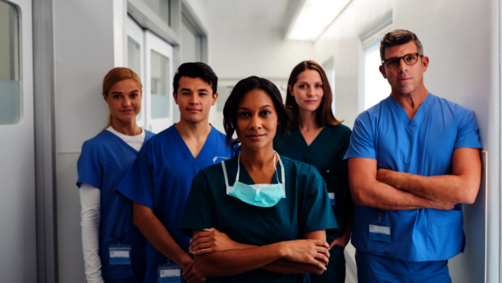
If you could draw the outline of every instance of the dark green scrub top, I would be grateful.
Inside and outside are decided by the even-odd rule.
[[[346,126],[341,124],[336,126],[330,126],[324,127],[312,143],[308,145],[299,129],[291,129],[281,142],[279,131],[274,139],[274,149],[281,155],[286,157],[313,165],[321,174],[327,185],[328,192],[335,194],[335,203],[333,210],[340,229],[337,233],[328,233],[328,243],[343,234],[346,224],[346,203],[348,198],[351,202],[350,192],[348,182],[347,160],[342,160],[345,154],[349,145],[351,130]]]
[[[286,198],[281,199],[277,205],[269,208],[252,206],[236,198],[227,195],[223,172],[221,164],[216,164],[201,170],[193,180],[181,224],[181,229],[187,236],[191,237],[194,230],[200,230],[213,227],[227,234],[232,240],[242,243],[262,246],[283,241],[302,239],[304,234],[315,231],[331,229],[335,232],[339,229],[330,205],[329,198],[322,177],[313,166],[280,156],[285,169],[286,189]],[[306,283],[310,282],[308,274],[286,275],[259,269],[233,276],[207,278],[206,282],[282,282],[294,283],[299,282]],[[225,161],[230,187],[234,184],[237,171],[237,156]],[[241,162],[239,181],[246,184],[255,184]],[[277,171],[272,180],[273,185],[277,183],[277,177],[281,178],[281,172],[282,168],[279,163],[277,167]]]

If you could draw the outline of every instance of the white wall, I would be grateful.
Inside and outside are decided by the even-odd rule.
[[[86,140],[96,135],[106,124],[109,111],[101,95],[101,85],[104,75],[113,68],[115,63],[113,23],[113,1],[101,1],[97,0],[81,1],[54,0],[54,13],[55,79],[55,119],[56,141],[57,214],[58,260],[59,282],[85,282],[84,267],[81,244],[80,213],[80,206],[78,190],[75,184],[77,179],[76,164],[82,144]]]
[[[433,93],[472,109],[475,113],[480,129],[481,138],[488,157],[488,187],[482,186],[475,204],[464,206],[465,228],[467,239],[466,251],[450,261],[449,267],[453,282],[484,282],[485,263],[485,243],[488,245],[488,282],[498,282],[499,228],[500,211],[499,192],[499,135],[500,131],[499,76],[499,12],[498,1],[463,1],[446,0],[440,1],[428,0],[422,1],[400,0],[388,1],[354,0],[344,12],[319,39],[315,44],[316,59],[321,62],[334,55],[336,78],[336,107],[337,118],[345,120],[347,125],[352,126],[360,108],[360,91],[362,48],[359,36],[388,12],[392,10],[394,28],[408,29],[416,33],[424,46],[424,52],[430,59],[430,65],[424,79],[426,87]],[[484,204],[488,198],[488,205]],[[484,242],[487,235],[488,242]],[[488,232],[485,236],[485,227]]]

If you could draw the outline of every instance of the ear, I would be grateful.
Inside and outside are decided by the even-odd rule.
[[[426,72],[427,69],[429,64],[429,58],[427,56],[423,56],[422,60],[423,72]]]
[[[380,65],[379,68],[380,73],[382,74],[383,78],[387,79],[386,72],[385,74],[385,69],[384,65]]]
[[[103,92],[102,91],[103,100],[104,99],[106,103],[107,101],[107,97],[105,93]]]
[[[174,100],[177,105],[179,104],[177,100],[177,94],[174,92],[173,91],[173,96]]]
[[[293,96],[294,98],[294,95],[291,85],[288,85],[288,90],[292,97]]]
[[[217,91],[216,94],[215,92],[212,98],[212,104],[210,104],[214,106],[217,100],[219,95],[218,95]]]

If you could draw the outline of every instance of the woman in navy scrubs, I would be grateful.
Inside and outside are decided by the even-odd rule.
[[[115,189],[125,174],[133,164],[141,147],[153,134],[139,127],[136,123],[136,115],[141,111],[142,85],[139,76],[128,68],[113,68],[104,78],[102,95],[110,110],[108,126],[100,133],[93,138],[84,142],[77,165],[78,169],[78,179],[77,184],[80,194],[82,209],[81,213],[82,237],[85,270],[87,282],[113,282],[130,283],[143,282],[144,274],[144,238],[132,222],[132,204],[116,193]]]
[[[240,154],[228,160],[201,170],[194,178],[180,228],[188,236],[193,236],[191,249],[200,279],[206,277],[206,282],[309,282],[308,273],[322,273],[329,260],[328,245],[326,241],[326,230],[338,230],[322,177],[313,166],[293,160],[278,154],[273,150],[273,141],[280,123],[280,137],[286,133],[290,119],[289,115],[282,102],[280,92],[274,84],[264,78],[250,77],[241,81],[235,86],[224,107],[224,124],[227,136],[227,143],[233,146],[240,144]],[[231,140],[234,132],[238,135],[236,140]]]
[[[343,158],[349,145],[351,130],[334,117],[332,109],[332,92],[325,73],[321,66],[313,61],[303,61],[293,69],[288,81],[286,105],[291,111],[291,125],[290,134],[281,139],[280,135],[276,135],[274,142],[274,149],[280,154],[295,160],[313,165],[321,174],[325,182],[340,230],[335,233],[327,233],[327,240],[330,245],[330,262],[326,271],[321,275],[311,274],[311,282],[345,282],[345,265],[344,248],[350,239],[353,217],[353,205],[351,199],[348,182],[347,162]]]

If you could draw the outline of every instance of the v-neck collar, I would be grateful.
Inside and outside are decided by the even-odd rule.
[[[206,140],[197,157],[198,158],[195,158],[188,147],[178,131],[175,126],[176,125],[172,125],[173,130],[172,130],[178,141],[178,142],[183,149],[183,152],[191,163],[194,168],[194,170],[198,163],[199,162],[197,162],[200,158],[205,152],[207,147],[209,146],[208,143],[213,136],[215,130],[213,126],[211,126],[211,129],[209,134],[206,139]]]
[[[243,164],[236,155],[235,158],[237,159],[236,172],[237,170],[237,166],[241,165],[240,166],[240,173],[238,177],[239,177],[240,182],[250,185],[252,185],[256,184],[248,172]],[[278,176],[281,176],[283,168],[282,167],[279,162],[278,162],[272,179],[270,184],[275,184],[279,183],[278,177],[279,179],[280,177]],[[284,180],[281,181],[284,182]]]
[[[395,99],[390,96],[387,98],[392,109],[400,118],[402,122],[403,122],[407,129],[413,132],[417,129],[424,117],[428,109],[430,109],[430,105],[433,99],[433,94],[429,93],[422,103],[412,119],[408,115],[404,109]]]
[[[136,149],[132,147],[126,142],[121,138],[112,132],[107,130],[102,131],[105,132],[109,135],[113,137],[114,139],[118,140],[117,142],[122,144],[124,146],[130,150],[134,153],[137,154],[140,152],[136,150]],[[146,131],[145,134],[145,140],[143,141],[146,141]]]
[[[299,128],[295,130],[292,131],[292,135],[294,133],[296,133],[297,137],[303,142],[304,147],[308,148],[312,148],[317,142],[317,141],[322,139],[320,137],[326,129],[326,126],[322,128],[322,129],[314,139],[309,146],[309,143],[308,145],[304,137]]]

